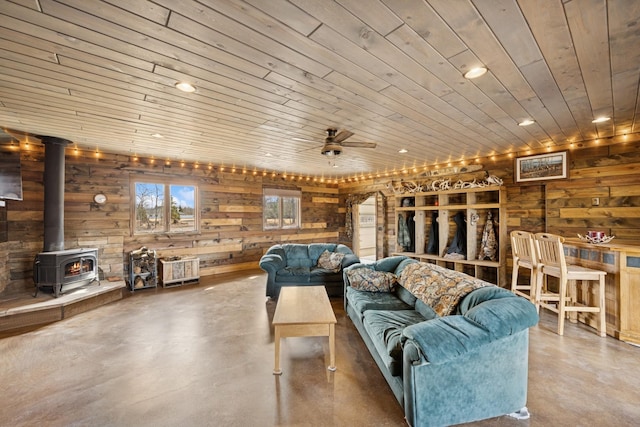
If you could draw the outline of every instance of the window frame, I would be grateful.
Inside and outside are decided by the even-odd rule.
[[[268,187],[264,187],[263,190],[262,202],[263,208],[263,231],[284,230],[298,230],[302,228],[302,191],[299,189],[287,189]],[[296,218],[295,224],[291,225],[283,225],[283,198],[293,198],[297,199],[297,205],[295,214]],[[267,197],[278,197],[278,224],[275,226],[268,226],[266,217],[267,207]]]
[[[177,235],[200,234],[200,204],[199,187],[195,181],[186,179],[178,179],[166,177],[160,177],[145,175],[136,175],[130,177],[130,191],[132,203],[130,203],[130,235],[133,236]],[[137,199],[136,184],[153,184],[162,185],[164,189],[164,196],[163,215],[164,229],[160,231],[138,232],[136,224]],[[171,186],[188,186],[194,188],[194,211],[193,215],[194,225],[193,229],[187,230],[171,230]]]

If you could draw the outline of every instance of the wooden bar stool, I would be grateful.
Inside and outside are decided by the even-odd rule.
[[[601,337],[606,337],[605,283],[606,272],[575,265],[567,265],[563,247],[564,237],[548,233],[536,233],[535,240],[539,264],[539,271],[535,293],[535,300],[536,306],[541,306],[558,314],[558,334],[563,335],[565,317],[569,312],[575,317],[578,311],[599,313],[598,332]],[[577,302],[576,293],[576,280],[581,280],[583,284],[598,284],[598,297],[594,305],[585,305]],[[543,280],[545,282],[548,275],[559,279],[559,287],[557,293],[542,289]]]
[[[511,289],[513,293],[526,298],[532,302],[535,302],[535,292],[537,280],[538,268],[538,263],[533,234],[526,231],[515,230],[510,233],[512,247],[513,265]],[[531,270],[530,277],[530,281],[528,285],[518,285],[518,277],[520,267]]]

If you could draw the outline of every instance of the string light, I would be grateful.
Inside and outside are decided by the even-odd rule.
[[[480,164],[482,160],[498,161],[498,159],[513,158],[520,153],[512,151],[512,152],[497,153],[493,152],[485,157],[475,157],[471,159],[464,159],[439,163],[437,159],[430,167],[425,160],[422,166],[417,166],[415,160],[413,166],[409,167],[405,165],[400,169],[393,168],[392,172],[387,169],[382,172],[362,172],[353,176],[331,177],[318,176],[314,177],[274,171],[259,171],[254,166],[253,170],[247,169],[246,165],[238,169],[234,164],[231,169],[232,173],[240,172],[245,175],[250,173],[254,176],[258,176],[262,172],[262,176],[266,177],[270,174],[272,178],[280,177],[286,180],[288,178],[292,181],[310,181],[334,184],[352,182],[360,182],[403,174],[418,173],[423,170],[426,172],[456,165],[464,166],[471,163]],[[571,149],[580,148],[588,144],[598,145],[604,141],[607,145],[616,142],[626,141],[630,136],[627,132],[614,137],[589,139],[576,142],[573,137],[563,142],[564,146]],[[547,152],[551,152],[562,144],[556,146],[554,142],[547,140],[541,144],[541,149]],[[73,144],[71,148],[76,156],[82,154],[77,144]],[[129,159],[134,162],[146,160],[135,153]],[[11,140],[11,148],[19,149],[21,142],[17,140]],[[540,150],[528,148],[522,152],[528,155]],[[24,149],[30,149],[30,142],[26,139],[22,142]],[[97,146],[94,152],[95,158],[101,158],[101,153]],[[225,166],[221,164],[214,167],[221,172],[225,172]],[[191,165],[195,170],[200,168],[200,162],[196,161]],[[181,167],[186,167],[190,162],[179,160]],[[155,159],[152,155],[147,161],[151,164],[155,164]],[[168,157],[164,163],[170,168],[172,162]],[[206,169],[213,170],[214,166],[210,161]],[[92,149],[89,148],[86,153],[90,155]]]

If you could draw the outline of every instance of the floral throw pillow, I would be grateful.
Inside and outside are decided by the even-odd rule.
[[[320,256],[317,263],[317,267],[331,271],[335,272],[339,272],[341,268],[343,259],[345,255],[342,253],[332,252],[325,250]]]
[[[380,271],[373,270],[369,268],[357,268],[347,271],[347,275],[351,287],[358,290],[373,292],[390,292],[392,291],[397,279],[396,275],[390,272]]]

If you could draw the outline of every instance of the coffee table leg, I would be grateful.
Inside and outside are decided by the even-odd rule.
[[[336,371],[335,360],[335,324],[331,323],[333,324],[329,324],[329,341],[330,361],[330,365],[327,369],[331,371]]]
[[[281,375],[282,373],[281,369],[280,368],[280,333],[280,328],[276,324],[275,329],[275,363],[273,373],[275,375]]]

